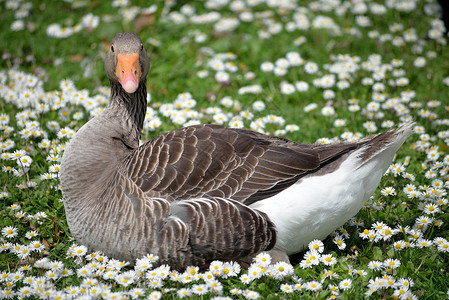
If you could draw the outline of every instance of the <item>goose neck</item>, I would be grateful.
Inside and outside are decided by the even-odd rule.
[[[136,134],[137,139],[139,139],[141,134],[146,113],[147,101],[147,90],[144,81],[140,83],[138,89],[134,93],[130,94],[125,92],[119,83],[111,81],[111,99],[109,109],[116,113],[118,120],[121,120],[124,132]]]

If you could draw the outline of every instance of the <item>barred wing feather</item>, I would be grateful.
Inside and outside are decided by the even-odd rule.
[[[139,150],[132,154],[125,163],[125,167],[131,179],[147,194],[174,200],[202,197],[213,198],[213,197],[230,198],[239,201],[244,201],[262,190],[266,191],[263,197],[268,197],[287,187],[286,182],[294,183],[300,175],[317,168],[321,163],[319,154],[311,145],[299,144],[278,138],[270,137],[248,130],[233,130],[214,125],[198,125],[172,131],[161,135],[141,146]],[[272,188],[281,183],[280,188]]]

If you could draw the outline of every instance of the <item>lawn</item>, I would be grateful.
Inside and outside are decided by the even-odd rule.
[[[133,1],[129,0],[99,1],[90,0],[40,1],[0,1],[0,166],[0,298],[85,299],[98,298],[111,299],[208,298],[225,299],[353,299],[367,297],[378,299],[447,299],[449,295],[449,221],[447,191],[449,187],[449,67],[448,35],[440,18],[441,10],[436,0],[341,1],[337,0],[304,1],[284,0]],[[184,270],[173,270],[167,265],[156,267],[157,256],[151,255],[138,260],[134,267],[96,252],[92,253],[73,239],[67,226],[58,177],[59,165],[65,146],[78,129],[108,104],[109,84],[104,67],[104,58],[114,33],[130,30],[139,34],[150,57],[151,65],[148,81],[149,102],[142,140],[148,140],[168,130],[200,123],[215,123],[231,127],[246,128],[304,143],[328,143],[357,140],[414,121],[413,133],[404,144],[370,200],[357,215],[323,241],[313,241],[304,252],[291,257],[291,264],[270,264],[270,258],[262,253],[249,267],[236,263],[215,261],[207,269],[191,266]]]

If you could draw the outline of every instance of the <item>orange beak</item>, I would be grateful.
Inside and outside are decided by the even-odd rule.
[[[117,59],[116,76],[118,77],[121,84],[124,90],[128,93],[134,93],[137,89],[139,84],[139,80],[141,75],[141,72],[139,60],[139,56],[136,52],[135,54],[126,55],[120,54],[117,55]]]

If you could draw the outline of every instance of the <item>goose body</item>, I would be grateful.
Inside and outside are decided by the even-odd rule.
[[[313,239],[322,239],[357,213],[375,190],[397,151],[411,132],[411,124],[357,142],[320,145],[301,144],[243,129],[230,129],[215,125],[197,125],[164,133],[139,147],[139,140],[146,109],[146,78],[149,68],[149,62],[139,36],[129,33],[115,35],[106,59],[106,69],[111,85],[111,102],[103,112],[85,124],[72,139],[63,156],[60,175],[67,221],[71,232],[77,241],[95,251],[102,251],[105,255],[132,262],[150,252],[159,256],[159,262],[180,268],[190,265],[199,265],[215,259],[241,259],[269,250],[285,255],[299,252]]]

